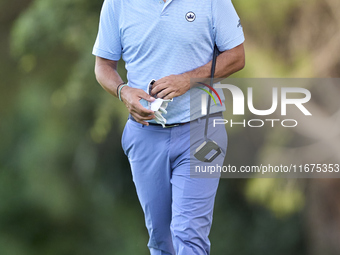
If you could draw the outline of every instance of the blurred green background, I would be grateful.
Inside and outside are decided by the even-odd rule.
[[[0,255],[85,255],[100,254],[105,255],[148,254],[147,237],[143,215],[133,185],[128,162],[121,148],[120,137],[128,113],[121,102],[109,95],[97,84],[94,74],[94,58],[91,54],[97,31],[102,0],[0,0],[0,7],[0,230]],[[222,179],[216,200],[214,223],[211,232],[212,254],[265,255],[340,255],[340,186],[338,180],[248,179]],[[267,0],[233,0],[234,4],[241,18],[246,38],[246,68],[233,77],[338,77],[340,73],[340,0],[271,1]],[[264,133],[259,135],[252,147],[243,151],[240,159],[249,164],[254,163],[267,140]],[[242,142],[247,143],[247,136],[241,131],[229,134],[229,148],[235,148]],[[125,78],[124,62],[119,64],[119,73]]]

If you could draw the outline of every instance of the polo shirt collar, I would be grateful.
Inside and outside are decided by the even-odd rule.
[[[162,12],[166,9],[165,8],[174,0],[166,0],[166,1],[163,7]],[[162,1],[163,1],[164,0],[162,0]]]

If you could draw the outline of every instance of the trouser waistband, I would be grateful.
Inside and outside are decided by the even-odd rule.
[[[191,122],[190,121],[188,122],[177,123],[169,124],[165,124],[166,129],[167,128],[174,127],[187,124]],[[216,112],[218,113],[213,113],[208,116],[210,117],[218,117],[223,116],[222,113],[223,112]],[[137,122],[133,117],[131,114],[129,114],[128,119],[132,120],[133,121]],[[161,124],[155,123],[150,123],[149,121],[149,125],[159,126],[163,126]],[[206,116],[203,116],[199,119],[205,119]],[[194,121],[197,119],[193,120]]]

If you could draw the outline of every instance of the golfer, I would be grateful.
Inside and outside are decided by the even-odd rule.
[[[243,30],[238,16],[230,0],[105,0],[101,11],[99,29],[93,52],[96,57],[95,72],[97,80],[106,91],[117,97],[126,105],[130,114],[122,135],[122,147],[129,160],[136,191],[145,216],[145,222],[149,235],[148,247],[152,255],[197,255],[210,254],[210,242],[208,238],[212,222],[213,206],[219,178],[191,178],[189,166],[199,162],[190,151],[190,144],[199,146],[204,140],[205,119],[200,114],[200,106],[197,113],[190,111],[190,78],[209,78],[214,47],[216,43],[220,53],[216,61],[215,77],[226,77],[244,67]],[[222,124],[208,130],[209,139],[216,141],[222,150],[221,154],[214,160],[214,164],[223,164],[227,146],[227,134]],[[147,106],[157,98],[166,100],[171,99],[165,111],[159,112],[167,120],[161,125],[158,115]],[[124,82],[117,72],[117,62],[122,57],[125,62],[128,82]],[[212,105],[210,112],[214,118],[221,118],[224,106]],[[152,79],[155,80],[149,94],[148,85]],[[195,134],[195,141],[190,141],[190,134]],[[219,92],[223,100],[222,92]]]

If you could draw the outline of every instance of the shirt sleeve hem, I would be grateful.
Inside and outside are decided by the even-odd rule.
[[[121,54],[113,54],[103,50],[97,48],[93,48],[92,54],[99,57],[115,61],[117,61],[121,58]]]
[[[241,44],[245,41],[244,35],[243,33],[239,35],[239,36],[232,40],[220,46],[218,46],[219,50],[219,51],[223,52],[224,51],[229,50]]]

